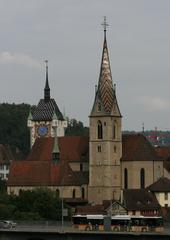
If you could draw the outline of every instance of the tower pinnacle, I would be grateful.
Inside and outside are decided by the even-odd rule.
[[[106,17],[105,15],[104,18],[104,19],[101,25],[103,26],[104,30],[104,37],[106,37],[106,30],[109,25],[107,22]]]
[[[45,60],[46,70],[46,81],[44,91],[44,100],[46,101],[50,100],[50,91],[48,79],[48,60]]]

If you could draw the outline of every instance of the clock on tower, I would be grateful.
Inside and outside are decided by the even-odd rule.
[[[37,132],[40,137],[47,135],[48,131],[48,127],[46,125],[42,125],[37,128]]]

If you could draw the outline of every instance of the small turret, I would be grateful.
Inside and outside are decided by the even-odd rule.
[[[55,112],[55,110],[52,118],[52,127],[58,127],[58,118]]]
[[[27,120],[27,125],[28,127],[32,127],[32,122],[33,116],[32,115],[31,108],[30,106],[29,114]]]

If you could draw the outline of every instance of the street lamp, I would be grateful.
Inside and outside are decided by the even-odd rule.
[[[63,201],[63,188],[62,191],[62,232],[63,230],[64,224],[64,220],[63,211],[64,207],[63,204],[64,206]]]
[[[64,209],[64,205],[63,192],[63,188],[64,184],[65,176],[64,176],[61,182],[62,188],[62,195],[61,199],[62,207],[62,220],[61,218],[62,222],[62,228],[61,228],[63,232],[64,224],[64,213],[63,215]],[[72,176],[70,174],[69,173],[68,177]]]

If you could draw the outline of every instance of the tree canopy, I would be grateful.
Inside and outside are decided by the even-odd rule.
[[[20,149],[24,154],[28,153],[29,149],[29,131],[27,127],[27,119],[30,107],[30,105],[26,104],[13,104],[4,103],[0,104],[0,143],[2,144],[6,144],[10,145],[14,152],[16,148]]]
[[[46,188],[37,188],[37,189],[25,191],[20,191],[20,195],[8,195],[4,192],[0,192],[0,219],[26,220],[61,220],[62,209],[61,206],[61,201],[58,197],[56,193]],[[63,207],[67,208],[69,207],[65,206]],[[70,214],[70,210],[69,208],[69,212]]]
[[[34,107],[27,104],[13,104],[3,103],[1,104],[0,105],[0,144],[8,144],[12,149],[14,154],[16,151],[16,149],[18,149],[25,155],[27,155],[30,149],[30,145],[29,130],[27,126],[27,119],[29,114],[30,108]],[[75,119],[70,119],[72,120],[68,120],[68,126],[66,130],[66,135],[87,135],[88,133],[88,128],[84,127],[82,122],[78,121]]]

